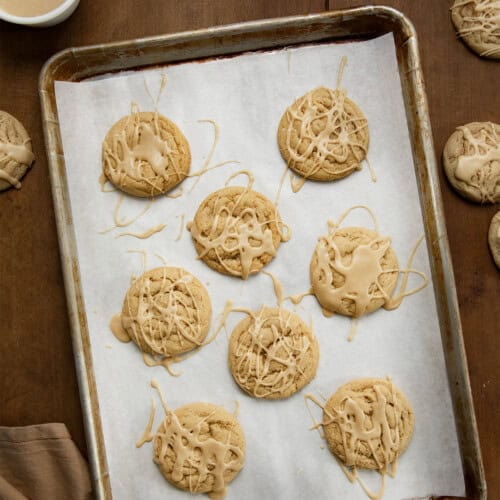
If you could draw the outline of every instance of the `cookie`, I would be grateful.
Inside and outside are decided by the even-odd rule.
[[[20,181],[30,167],[34,160],[34,156],[32,152],[31,140],[24,127],[15,117],[4,111],[0,111],[0,192],[13,187],[20,190],[21,186]]]
[[[451,17],[458,34],[471,49],[480,56],[491,58],[500,59],[500,3],[496,0],[455,0],[451,10]]]
[[[351,381],[340,387],[325,404],[323,412],[323,429],[331,452],[339,458],[345,465],[370,469],[384,469],[395,460],[407,447],[412,437],[414,425],[414,416],[411,406],[401,391],[393,385],[390,380],[382,379],[365,378]]]
[[[448,179],[454,189],[461,195],[471,201],[479,203],[493,203],[500,202],[500,125],[489,122],[474,122],[457,128],[447,141],[443,153],[444,169]]]
[[[296,100],[284,113],[278,126],[278,143],[281,154],[289,167],[304,178],[321,181],[329,181],[342,178],[361,168],[361,161],[365,158],[369,143],[369,134],[367,120],[357,105],[347,97],[345,91],[338,89],[334,90],[324,87],[319,87]]]
[[[122,325],[128,335],[144,353],[169,357],[181,354],[201,345],[207,334],[210,326],[211,310],[211,303],[208,293],[200,281],[190,273],[180,268],[172,267],[159,267],[145,273],[134,282],[128,291],[124,300],[122,311]]]
[[[248,394],[257,398],[280,399],[288,397],[301,389],[315,377],[319,359],[319,350],[318,343],[311,330],[297,314],[284,309],[263,307],[260,311],[256,311],[241,321],[234,329],[230,338],[228,359],[231,372],[237,384]]]
[[[109,181],[119,189],[129,194],[140,197],[151,197],[167,192],[184,180],[189,173],[191,160],[189,143],[176,125],[171,121],[156,112],[137,112],[120,119],[108,132],[103,142],[102,155],[103,172]]]
[[[494,216],[491,221],[488,234],[488,241],[490,250],[494,260],[498,268],[500,269],[500,210]]]
[[[330,226],[328,235],[320,237],[310,264],[310,274],[312,290],[321,306],[328,311],[354,317],[358,317],[376,310],[384,305],[396,287],[399,267],[396,255],[391,246],[390,238],[383,238],[375,231],[362,227],[348,227],[339,229],[335,226]]]
[[[245,440],[242,428],[235,417],[222,408],[208,403],[194,403],[179,408],[169,413],[160,425],[154,438],[154,461],[159,467],[164,477],[177,488],[194,493],[209,493],[210,498],[219,499],[225,495],[227,484],[232,481],[243,467],[245,455]]]
[[[211,194],[201,203],[192,222],[188,223],[187,227],[191,234],[198,256],[211,268],[221,273],[246,279],[251,274],[255,274],[275,256],[281,241],[285,240],[283,233],[283,226],[276,206],[262,194],[244,187],[226,187]]]

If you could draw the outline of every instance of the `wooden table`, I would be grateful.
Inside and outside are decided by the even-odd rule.
[[[78,9],[68,21],[53,28],[31,29],[0,22],[0,108],[18,117],[31,134],[37,160],[19,192],[13,189],[0,194],[0,425],[18,426],[46,422],[64,422],[84,454],[86,450],[71,344],[47,164],[44,147],[38,93],[38,76],[44,62],[56,52],[67,47],[107,42],[200,28],[234,22],[315,12],[361,5],[361,0],[111,0],[94,1],[82,0]],[[500,397],[500,278],[486,244],[489,221],[499,206],[480,206],[466,202],[452,191],[442,174],[441,183],[473,393],[490,498],[496,498],[500,491],[500,448],[500,428],[497,414]],[[456,126],[472,121],[500,121],[500,63],[481,59],[469,51],[456,37],[449,16],[449,3],[445,0],[373,0],[372,4],[386,4],[400,9],[413,21],[418,32],[436,149],[439,156],[447,138]]]

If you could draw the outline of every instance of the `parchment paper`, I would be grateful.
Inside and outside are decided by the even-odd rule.
[[[195,401],[209,401],[232,410],[237,399],[241,405],[239,418],[247,438],[246,466],[228,489],[227,499],[367,499],[358,484],[350,484],[316,431],[310,431],[311,422],[302,395],[307,392],[328,397],[342,384],[355,377],[391,377],[412,403],[415,414],[415,431],[408,449],[400,458],[395,479],[387,478],[385,500],[435,494],[464,495],[464,484],[442,350],[432,283],[423,291],[405,300],[399,310],[381,310],[362,318],[354,342],[346,342],[351,320],[338,316],[324,318],[314,297],[307,297],[296,310],[307,321],[313,321],[321,352],[318,376],[305,390],[284,401],[253,400],[238,389],[226,367],[228,336],[223,330],[217,340],[175,367],[184,373],[175,379],[162,368],[146,368],[135,345],[118,343],[107,326],[113,314],[120,311],[131,277],[142,272],[141,256],[128,250],[148,250],[147,269],[161,265],[154,252],[161,254],[169,264],[190,270],[206,284],[213,304],[213,321],[230,297],[235,305],[253,308],[276,303],[271,279],[262,273],[245,281],[217,274],[197,259],[189,233],[184,229],[181,240],[176,242],[182,213],[190,221],[201,201],[212,191],[221,188],[230,174],[244,168],[255,175],[254,188],[274,200],[284,166],[275,137],[282,112],[298,97],[320,85],[335,87],[341,56],[349,57],[341,85],[367,116],[371,138],[368,156],[379,180],[372,183],[367,167],[336,183],[308,183],[295,195],[286,180],[279,208],[283,220],[293,229],[292,240],[280,246],[277,256],[267,268],[282,280],[286,295],[309,289],[309,262],[318,237],[326,233],[328,218],[337,218],[353,204],[367,204],[378,216],[381,234],[391,236],[401,265],[405,264],[413,245],[424,232],[392,34],[370,41],[337,45],[329,44],[254,54],[107,77],[80,83],[56,82],[56,92],[88,325],[112,490],[115,499],[188,498],[166,482],[152,460],[152,447],[149,443],[138,450],[134,444],[145,428],[154,392],[149,383],[153,377],[159,381],[171,409]],[[195,178],[184,181],[184,195],[177,199],[159,197],[148,213],[125,230],[141,232],[163,222],[168,228],[144,241],[125,236],[116,239],[119,229],[100,235],[99,231],[111,226],[118,193],[101,193],[99,186],[102,141],[112,124],[129,113],[132,100],[143,110],[154,110],[154,104],[145,87],[145,80],[154,99],[157,94],[162,72],[169,78],[157,109],[180,126],[192,148],[192,172],[202,167],[214,139],[213,125],[197,121],[211,118],[220,126],[220,139],[211,164],[234,159],[241,162],[209,171],[190,194]],[[132,216],[139,212],[147,201],[126,197],[121,214]],[[430,273],[427,250],[422,244],[412,267]],[[354,212],[344,225],[372,225],[365,213]],[[376,489],[382,478],[373,472],[362,474],[368,485]],[[235,312],[229,316],[228,333],[243,316]],[[164,416],[157,410],[154,430]],[[235,179],[231,184],[245,184],[244,177]]]

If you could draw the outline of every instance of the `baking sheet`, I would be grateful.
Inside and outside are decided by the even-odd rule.
[[[324,319],[314,298],[308,296],[296,310],[307,321],[312,317],[321,352],[317,378],[302,392],[285,401],[271,402],[253,399],[240,392],[227,370],[227,337],[223,331],[216,341],[175,367],[184,373],[174,379],[161,368],[146,368],[135,346],[117,342],[107,328],[111,316],[119,311],[132,274],[139,275],[142,269],[140,256],[127,250],[148,250],[148,269],[162,264],[153,253],[160,253],[170,265],[186,267],[204,282],[210,294],[215,317],[229,297],[236,305],[255,308],[276,303],[270,278],[262,273],[245,282],[215,273],[198,260],[188,232],[176,241],[182,213],[188,222],[206,195],[222,186],[229,175],[241,169],[250,169],[255,177],[254,188],[274,200],[284,165],[276,143],[276,128],[282,113],[297,97],[320,85],[335,87],[341,56],[349,57],[341,85],[367,116],[371,136],[368,156],[379,180],[372,184],[367,167],[339,182],[322,184],[309,182],[295,195],[286,182],[280,200],[280,214],[293,230],[292,240],[283,244],[268,269],[281,279],[286,293],[297,293],[309,288],[309,262],[318,236],[326,233],[326,222],[356,204],[366,204],[376,212],[382,234],[393,236],[393,247],[403,265],[417,239],[424,234],[392,34],[369,41],[337,45],[329,44],[248,55],[199,63],[191,63],[79,83],[56,82],[56,95],[87,318],[112,490],[115,498],[156,498],[185,498],[185,494],[168,485],[153,462],[150,444],[136,451],[134,444],[144,430],[153,391],[148,384],[153,377],[159,380],[171,409],[193,401],[208,401],[233,409],[235,399],[241,403],[240,419],[247,438],[246,466],[228,489],[228,498],[366,498],[360,487],[349,483],[318,436],[308,429],[311,423],[302,396],[305,391],[328,396],[350,378],[391,376],[412,403],[415,413],[415,432],[408,450],[401,456],[395,480],[387,479],[385,498],[396,499],[429,494],[464,495],[464,485],[432,286],[405,300],[400,308],[390,312],[382,310],[361,319],[354,342],[346,342],[350,321],[339,316]],[[152,110],[163,72],[169,81],[158,103],[159,112],[176,122],[189,140],[192,151],[192,171],[200,169],[213,143],[213,125],[198,120],[213,120],[220,126],[220,139],[210,164],[236,159],[241,163],[218,168],[204,175],[190,194],[196,179],[184,181],[185,194],[176,200],[161,196],[147,214],[129,227],[104,234],[98,232],[110,226],[118,194],[99,192],[101,142],[111,125],[129,112],[132,100],[143,110]],[[115,236],[124,231],[142,232],[162,222],[168,228],[146,240]],[[122,213],[136,215],[148,201],[125,198]],[[427,251],[422,245],[412,266],[430,275]],[[368,216],[354,212],[347,223],[370,225]],[[362,475],[374,489],[381,482],[377,473]],[[243,316],[234,312],[228,320],[228,332]],[[244,177],[233,180],[244,185]],[[162,417],[158,411],[155,428]]]

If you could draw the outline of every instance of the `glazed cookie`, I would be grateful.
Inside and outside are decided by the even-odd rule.
[[[5,190],[13,186],[17,189],[21,189],[21,183],[20,181],[34,161],[34,156],[32,152],[31,140],[22,124],[16,118],[4,111],[0,111],[0,192]]]
[[[412,436],[414,425],[414,416],[411,406],[403,394],[390,380],[366,378],[354,380],[340,387],[325,404],[323,412],[323,429],[331,452],[348,466],[382,470],[395,461],[400,454],[406,449]]]
[[[348,227],[339,229],[335,226],[330,226],[328,235],[320,237],[310,264],[310,274],[313,293],[322,307],[328,311],[354,317],[358,317],[384,306],[397,285],[399,267],[396,255],[391,246],[390,238],[383,238],[377,232],[361,227]]]
[[[154,439],[154,460],[167,480],[177,488],[194,493],[208,493],[211,499],[222,499],[226,492],[226,485],[233,480],[243,467],[245,455],[245,440],[242,428],[235,417],[222,408],[208,403],[194,403],[179,408],[168,414],[158,429]]]
[[[334,90],[324,87],[320,87],[297,99],[284,113],[278,126],[278,143],[281,154],[288,166],[304,178],[322,181],[329,181],[342,178],[361,168],[360,162],[366,157],[369,141],[369,136],[367,120],[356,104],[346,96],[346,92],[339,89]]]
[[[108,132],[104,140],[102,151],[103,172],[110,182],[119,189],[134,196],[145,197],[150,197],[167,192],[184,180],[189,173],[191,157],[189,144],[179,128],[171,121],[156,112],[137,112],[120,119]]]
[[[447,141],[443,153],[444,169],[450,183],[459,194],[472,201],[480,203],[493,203],[500,202],[500,125],[489,122],[474,122],[457,128]]]
[[[226,187],[211,194],[202,202],[195,215],[194,220],[186,225],[192,237],[198,256],[211,268],[221,273],[246,279],[250,274],[255,274],[275,256],[281,241],[285,241],[282,223],[276,206],[262,194],[244,187]]]
[[[481,56],[500,59],[500,1],[496,0],[455,0],[451,10],[451,15],[453,23],[459,35],[472,50]]]
[[[134,282],[128,291],[124,300],[121,319],[123,328],[134,343],[145,353],[170,357],[186,352],[201,345],[209,330],[211,314],[211,302],[206,290],[200,281],[188,272],[180,268],[172,267],[159,267],[145,273]]]
[[[230,339],[228,360],[230,369],[237,384],[248,394],[257,398],[280,399],[288,397],[301,389],[315,377],[319,359],[319,349],[317,341],[311,330],[297,314],[284,309],[263,307],[260,311],[254,312],[238,324],[233,331]]]
[[[489,247],[495,262],[498,268],[500,269],[500,211],[498,211],[492,219],[490,225],[488,236]]]

